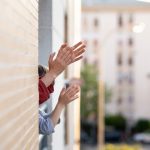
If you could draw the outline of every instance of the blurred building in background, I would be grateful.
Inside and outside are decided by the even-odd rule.
[[[149,88],[150,90],[150,61],[149,57],[150,53],[149,49],[150,49],[149,35],[150,31],[150,22],[148,18],[150,17],[150,4],[133,0],[134,1],[128,0],[117,1],[109,0],[105,1],[97,0],[93,1],[83,0],[82,19],[82,38],[87,42],[87,48],[85,62],[88,63],[95,64],[96,67],[99,67],[99,61],[102,67],[101,70],[104,74],[104,78],[105,84],[112,92],[111,99],[107,100],[106,107],[106,114],[121,114],[127,118],[129,124],[131,124],[138,119],[144,118],[146,119],[150,119],[150,111],[149,107],[150,103],[149,99],[150,95]]]
[[[80,22],[81,4],[80,0],[42,0],[18,1],[0,0],[0,9],[1,13],[0,18],[1,23],[0,28],[0,79],[1,77],[0,86],[0,128],[0,149],[31,149],[38,150],[36,149],[68,150],[77,150],[81,147],[79,143],[80,137],[80,109],[79,100],[69,105],[67,109],[61,117],[61,123],[56,127],[55,132],[52,136],[43,136],[38,134],[38,111],[39,107],[38,90],[38,81],[37,68],[39,63],[46,66],[50,52],[57,52],[57,51],[62,43],[67,42],[72,45],[80,40]],[[60,75],[58,79],[55,82],[55,92],[52,97],[53,98],[40,108],[50,111],[54,108],[61,89],[64,85],[66,79],[80,76],[80,62],[70,67],[65,74]]]

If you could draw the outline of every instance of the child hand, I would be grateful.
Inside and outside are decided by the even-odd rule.
[[[77,85],[71,85],[71,86],[66,89],[67,88],[63,88],[60,94],[59,99],[59,104],[63,105],[64,106],[71,102],[72,101],[78,98],[80,96],[76,95],[79,91],[80,89],[81,88]]]

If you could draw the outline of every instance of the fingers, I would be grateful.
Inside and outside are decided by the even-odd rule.
[[[64,50],[65,47],[66,49],[67,45],[65,42],[64,44],[62,44],[58,52],[58,56],[61,55]]]
[[[55,52],[51,54],[50,54],[48,62],[49,70],[51,69],[53,60],[54,60]]]
[[[60,95],[60,101],[61,103],[66,105],[72,101],[78,98],[79,96],[76,94],[78,93],[80,88],[79,87],[78,85],[72,85],[67,89],[63,88]]]
[[[86,47],[84,43],[82,42],[81,42],[77,43],[77,44],[73,46],[74,52],[73,50],[74,54],[74,57],[72,61],[72,63],[73,63],[83,58],[83,56],[81,56],[85,51],[85,47]]]
[[[61,52],[59,56],[59,57],[66,67],[68,66],[66,65],[68,65],[72,62],[74,57],[73,56],[74,54],[72,48],[68,46],[66,46]]]
[[[70,53],[66,53],[66,56],[65,61],[68,65],[79,60],[83,58],[83,56],[81,56],[85,51],[86,50],[81,48],[77,50],[73,52],[73,51],[68,52]]]
[[[76,52],[75,55],[75,59],[76,59],[80,56],[85,52],[85,49],[83,49],[81,50]]]
[[[54,53],[50,54],[49,59],[49,63],[52,63],[53,60],[55,55],[55,51]]]
[[[72,59],[73,52],[71,48],[70,47],[66,47],[66,52],[64,56],[65,58],[64,59],[67,64],[67,65],[71,63]]]
[[[84,43],[81,41],[79,42],[72,47],[73,49],[73,50],[82,45]]]
[[[67,45],[67,43],[65,43],[61,45],[60,49],[62,49],[66,47]]]
[[[74,53],[76,57],[84,53],[85,51],[85,45],[82,46],[74,51]]]
[[[82,59],[84,57],[82,56],[79,57],[74,59],[72,63],[73,63]]]
[[[75,99],[79,98],[79,95],[76,95],[72,97],[71,101],[75,100]]]
[[[61,91],[61,95],[64,95],[66,91],[66,88],[64,86]]]
[[[65,68],[70,64],[79,60],[83,58],[83,56],[81,56],[85,51],[85,44],[84,46],[83,42],[78,42],[78,43],[73,46],[74,47],[69,47],[66,43],[61,45],[60,49],[56,58],[58,63],[62,65],[61,66],[63,67],[63,69]]]
[[[68,46],[64,47],[66,48],[60,49],[59,53],[56,58],[57,62],[61,65],[60,66],[64,68],[67,67],[66,58],[67,57],[69,52],[68,53],[67,47]]]
[[[72,85],[67,89],[66,94],[70,97],[74,97],[79,91],[80,90],[79,86],[75,85]],[[72,99],[73,98],[71,98],[71,99]]]

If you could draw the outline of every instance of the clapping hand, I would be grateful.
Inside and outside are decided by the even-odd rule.
[[[67,88],[63,88],[60,94],[59,98],[59,102],[58,103],[64,106],[65,106],[72,101],[78,98],[79,96],[76,94],[79,92],[80,88],[78,85],[71,85],[66,89]]]
[[[54,53],[50,55],[48,65],[49,63],[49,68],[53,73],[54,74],[57,76],[65,70],[67,66],[83,58],[83,54],[85,51],[85,44],[83,42],[79,42],[76,44],[72,47],[71,47],[66,44],[62,44],[55,59],[54,60],[55,53]]]

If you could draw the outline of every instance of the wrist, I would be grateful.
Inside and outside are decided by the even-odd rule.
[[[57,66],[53,66],[55,67],[51,68],[50,72],[49,70],[50,74],[52,74],[56,79],[57,76],[61,74],[62,70],[63,69],[58,69],[58,67]]]
[[[49,71],[45,74],[45,76],[41,78],[41,79],[46,86],[47,87],[51,85],[49,84],[53,84],[51,83],[55,80],[56,76],[54,73],[55,72]]]
[[[61,102],[59,102],[58,101],[57,106],[62,109],[65,108],[65,104]]]
[[[54,81],[55,80],[57,76],[55,72],[56,71],[51,70],[47,72],[48,76],[51,77],[52,80]]]

